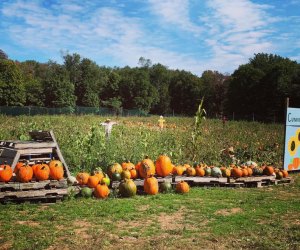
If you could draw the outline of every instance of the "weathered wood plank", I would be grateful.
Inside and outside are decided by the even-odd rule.
[[[63,195],[61,196],[69,194],[67,189],[50,189],[48,190],[37,190],[19,191],[14,191],[0,192],[0,199],[11,198],[30,198],[35,197],[35,198],[39,197],[43,198],[44,197],[51,196],[55,197],[56,196]]]
[[[205,177],[193,176],[175,176],[174,182],[184,181],[188,181],[196,183],[227,183],[227,178],[225,177],[211,177],[203,176]]]
[[[7,182],[9,183],[0,182],[0,192],[2,192],[4,190],[13,190],[17,191],[22,190],[32,190],[50,188],[66,188],[67,186],[67,180],[65,179],[59,181],[55,180],[35,181],[30,182],[26,183],[14,182]]]

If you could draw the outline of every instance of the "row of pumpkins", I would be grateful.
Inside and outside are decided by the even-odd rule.
[[[225,167],[220,167],[208,166],[204,164],[199,164],[195,163],[193,167],[188,164],[174,166],[171,162],[171,160],[168,156],[162,155],[154,162],[147,157],[143,160],[135,165],[131,162],[115,163],[108,168],[107,174],[103,172],[101,168],[96,168],[91,176],[89,173],[83,172],[77,174],[76,179],[81,186],[88,186],[81,189],[83,196],[90,196],[93,189],[95,197],[100,198],[104,198],[108,197],[111,180],[116,181],[122,180],[119,186],[119,191],[122,196],[129,197],[136,194],[136,186],[132,179],[141,178],[145,179],[144,182],[144,189],[145,193],[154,195],[158,193],[159,189],[165,191],[171,187],[170,183],[163,182],[159,188],[158,182],[154,175],[165,177],[172,174],[180,176],[184,174],[191,176],[233,177],[237,178],[255,175],[274,175],[279,179],[288,176],[288,172],[284,170],[275,169],[271,166],[257,167],[253,165],[239,167],[235,166]],[[176,184],[176,191],[180,193],[185,193],[189,191],[189,185],[183,181]]]
[[[55,180],[60,180],[64,178],[64,170],[62,162],[58,160],[52,160],[47,164],[43,162],[35,164],[31,166],[26,161],[22,161],[18,162],[13,171],[11,166],[5,163],[2,165],[0,165],[0,182],[8,182],[12,180],[13,176],[16,176],[17,181],[24,183],[28,182],[35,178],[35,180],[42,181],[50,179]]]

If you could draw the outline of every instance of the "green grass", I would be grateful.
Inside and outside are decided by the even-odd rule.
[[[193,187],[189,194],[183,195],[173,193],[154,196],[138,196],[129,199],[111,198],[104,200],[78,198],[51,205],[25,204],[14,204],[0,205],[0,223],[1,229],[0,244],[6,248],[17,249],[61,249],[65,248],[80,249],[120,249],[128,247],[135,249],[185,248],[190,249],[200,248],[209,249],[300,249],[300,225],[299,221],[300,209],[300,174],[292,175],[296,182],[287,186],[274,186],[260,189],[252,188],[231,189],[223,188],[201,188]]]

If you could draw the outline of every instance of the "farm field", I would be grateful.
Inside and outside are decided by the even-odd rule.
[[[50,205],[28,204],[12,204],[0,205],[0,249],[182,249],[300,249],[300,174],[293,174],[294,183],[286,186],[274,186],[262,188],[203,188],[193,187],[189,193],[183,195],[172,193],[153,196],[140,195],[133,198],[111,198],[104,200],[77,198],[70,198],[60,203]],[[1,116],[0,139],[27,139],[27,132],[34,129],[43,130],[53,130],[70,170],[73,175],[81,171],[89,171],[100,166],[104,169],[112,163],[129,160],[136,164],[147,154],[153,161],[162,153],[169,155],[175,164],[192,163],[196,161],[219,166],[228,165],[231,161],[220,151],[229,147],[233,147],[237,158],[243,161],[252,160],[260,164],[271,164],[278,167],[282,167],[283,140],[284,134],[283,125],[228,121],[224,128],[220,120],[207,120],[203,122],[199,136],[193,140],[193,118],[166,118],[166,128],[161,132],[157,126],[158,117],[149,117],[111,118],[119,123],[114,128],[109,142],[105,138],[104,130],[99,124],[107,117],[91,116],[61,116],[11,117]]]

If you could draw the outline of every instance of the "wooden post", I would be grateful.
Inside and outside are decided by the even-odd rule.
[[[284,159],[285,157],[285,152],[286,148],[285,147],[286,131],[286,124],[287,114],[287,110],[289,106],[289,99],[287,96],[286,101],[285,113],[284,126],[284,131],[283,146],[284,144],[283,151],[283,169],[285,165]]]

